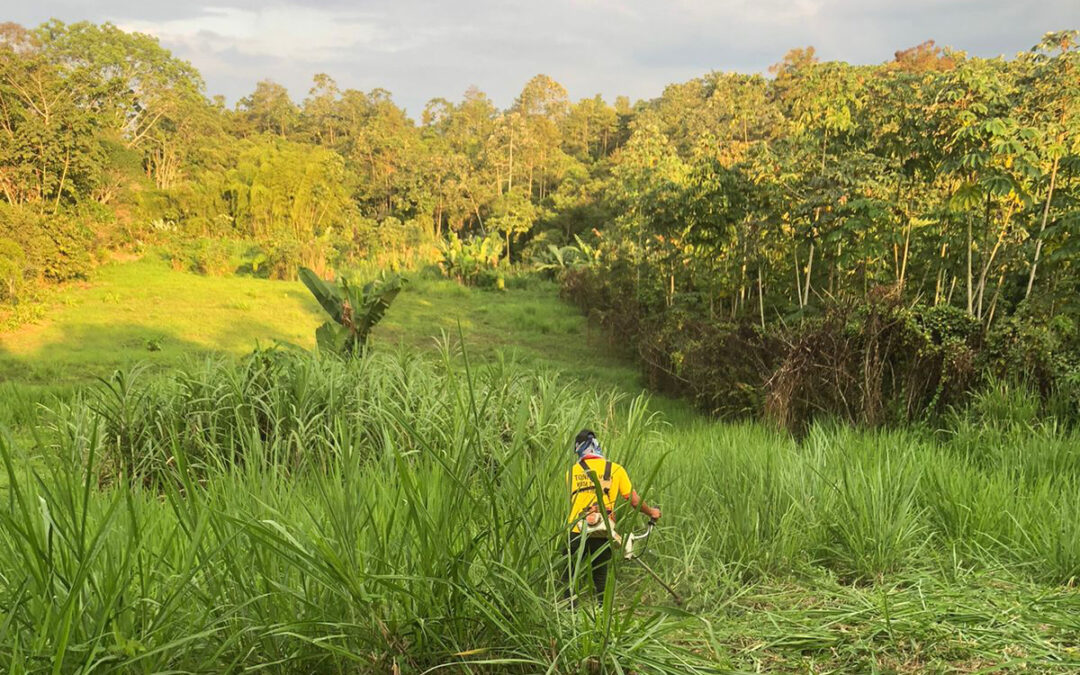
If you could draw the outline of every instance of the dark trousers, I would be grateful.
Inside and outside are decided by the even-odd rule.
[[[589,537],[582,534],[572,532],[569,537],[567,548],[563,550],[566,557],[563,575],[568,592],[572,592],[573,586],[579,574],[579,570],[590,569],[593,585],[598,601],[602,601],[611,558],[611,551],[610,540],[606,537]]]

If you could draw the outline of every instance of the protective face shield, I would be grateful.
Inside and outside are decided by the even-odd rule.
[[[579,458],[589,454],[601,455],[602,453],[601,447],[594,435],[590,434],[587,439],[580,443],[574,448]]]

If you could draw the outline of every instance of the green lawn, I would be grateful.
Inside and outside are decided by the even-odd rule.
[[[0,335],[0,375],[32,383],[78,382],[138,360],[158,364],[172,363],[191,353],[212,352],[240,353],[251,349],[257,341],[288,340],[307,345],[312,341],[309,328],[317,321],[316,306],[306,298],[302,286],[247,278],[211,278],[172,271],[164,265],[142,261],[109,265],[99,270],[89,284],[65,288],[43,322]]]
[[[326,317],[302,283],[240,277],[210,277],[175,271],[159,260],[149,257],[133,262],[117,262],[98,269],[87,283],[69,285],[51,294],[52,301],[42,321],[0,334],[0,424],[26,440],[42,403],[52,406],[56,398],[68,399],[96,377],[106,377],[117,369],[139,363],[161,368],[210,354],[243,355],[258,346],[284,341],[312,350],[315,330]],[[560,300],[556,283],[530,279],[527,287],[502,291],[475,289],[419,272],[407,274],[409,282],[374,333],[373,350],[395,350],[404,347],[436,352],[445,335],[456,345],[460,334],[474,365],[500,358],[511,359],[531,369],[555,368],[570,378],[601,388],[636,394],[642,390],[639,372],[630,359],[619,355],[599,329],[592,328],[576,308]],[[652,406],[677,419],[694,415],[682,402],[654,396]]]
[[[0,381],[31,388],[68,388],[136,361],[165,366],[204,353],[244,354],[256,346],[285,341],[312,349],[315,330],[325,317],[302,284],[242,277],[216,278],[174,271],[158,261],[147,260],[112,264],[99,269],[89,283],[63,289],[42,322],[0,334]],[[500,353],[531,365],[556,367],[582,379],[634,392],[641,390],[637,371],[629,359],[617,357],[600,331],[591,327],[575,308],[559,300],[554,282],[531,281],[529,287],[502,292],[465,288],[454,283],[415,273],[374,334],[375,349],[392,349],[401,344],[435,350],[437,338],[448,333],[456,343],[459,326],[470,354],[482,360]]]

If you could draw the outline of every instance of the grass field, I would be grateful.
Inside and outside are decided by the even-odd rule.
[[[300,282],[280,282],[246,277],[216,278],[173,271],[154,260],[108,265],[97,272],[90,283],[69,287],[57,296],[42,322],[0,335],[0,378],[32,383],[81,382],[130,363],[176,364],[192,354],[223,353],[238,355],[252,351],[257,341],[267,346],[280,339],[309,349],[314,346],[314,329],[325,319],[319,307]],[[599,332],[590,330],[585,320],[572,307],[557,300],[557,286],[552,282],[530,281],[529,287],[508,293],[470,289],[416,272],[373,337],[381,348],[401,343],[428,349],[443,330],[456,335],[459,325],[471,349],[485,357],[497,350],[511,350],[522,360],[546,363],[632,388],[637,386],[633,368],[627,360],[611,356]]]
[[[108,269],[43,325],[4,338],[8,396],[65,377],[70,395],[52,411],[12,416],[21,433],[0,443],[6,469],[0,541],[0,662],[10,672],[237,672],[262,665],[278,672],[662,673],[749,672],[1076,672],[1080,658],[1080,435],[1051,426],[958,414],[947,430],[858,431],[817,425],[800,441],[756,425],[720,423],[695,417],[676,404],[638,398],[635,372],[559,302],[548,284],[496,294],[420,278],[390,311],[372,357],[351,365],[292,353],[245,357],[256,338],[303,342],[321,319],[296,284],[191,277],[142,263]],[[559,544],[565,532],[563,475],[571,435],[584,424],[597,428],[611,457],[626,464],[637,487],[666,514],[646,554],[648,563],[688,599],[680,609],[636,565],[617,564],[617,594],[602,606],[561,603]],[[82,352],[65,335],[92,335],[114,315],[129,315],[112,334],[122,353],[94,337]],[[228,308],[223,290],[255,294],[247,310]],[[466,353],[454,339],[434,338],[461,322]],[[229,328],[240,311],[257,330],[249,334]],[[159,352],[138,345],[164,326]],[[131,308],[158,297],[155,319]],[[93,385],[84,380],[118,367],[122,374]],[[632,513],[618,513],[624,531],[641,523]],[[157,372],[131,366],[146,353]]]
[[[67,398],[75,388],[136,362],[158,367],[181,364],[187,359],[212,354],[243,355],[259,344],[270,347],[278,340],[313,349],[315,330],[326,318],[303,284],[241,277],[207,277],[174,271],[156,260],[111,264],[99,270],[91,282],[71,286],[56,294],[42,321],[0,335],[0,396],[8,402],[7,411],[0,411],[0,423],[23,420],[38,402],[57,394]],[[630,359],[615,354],[602,333],[591,328],[583,317],[558,298],[554,283],[531,280],[527,288],[504,293],[467,288],[416,272],[384,321],[374,331],[375,349],[393,349],[402,345],[430,352],[444,332],[456,337],[459,331],[478,358],[492,358],[497,353],[522,363],[560,368],[582,381],[639,391],[639,376]],[[669,411],[683,408],[678,403],[667,403]]]

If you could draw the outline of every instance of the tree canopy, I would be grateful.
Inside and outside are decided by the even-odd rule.
[[[987,324],[1028,302],[1056,313],[1075,306],[1080,150],[1080,72],[1075,32],[1050,33],[1032,49],[1009,60],[977,58],[927,42],[898,52],[891,62],[869,66],[820,61],[812,48],[793,49],[766,76],[716,72],[670,86],[656,100],[610,104],[597,95],[572,102],[563,86],[542,73],[529,80],[509,109],[499,110],[484,93],[472,88],[458,100],[433,99],[417,121],[408,117],[385,90],[342,89],[328,74],[315,74],[307,98],[296,102],[282,85],[264,79],[232,109],[207,97],[200,75],[149,37],[102,24],[49,22],[32,30],[8,23],[0,29],[0,236],[21,249],[25,281],[83,274],[75,250],[125,245],[161,234],[246,240],[269,249],[307,251],[296,263],[319,267],[364,255],[400,237],[503,236],[508,259],[526,262],[538,251],[583,237],[631,270],[640,301],[763,324],[813,310],[830,297],[867,295],[886,285],[910,301],[957,306]]]

